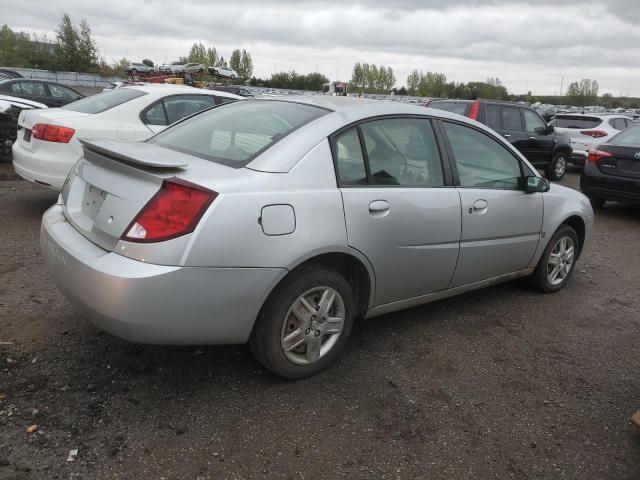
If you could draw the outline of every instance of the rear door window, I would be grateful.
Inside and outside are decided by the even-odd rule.
[[[442,187],[444,183],[439,153],[431,122],[425,119],[411,118],[387,119],[367,122],[360,126],[362,132],[366,150],[372,185],[393,185],[423,187]]]
[[[361,147],[360,140],[357,128],[354,127],[338,136],[335,141],[335,151],[339,181],[341,186],[358,185],[367,185],[367,176],[364,158]]]
[[[610,125],[617,130],[624,130],[626,127],[625,119],[621,118],[610,119]]]
[[[169,125],[188,116],[211,107],[215,105],[215,100],[213,96],[207,95],[181,95],[163,99]]]
[[[78,99],[78,94],[67,88],[58,85],[52,84],[48,84],[49,89],[52,97],[56,98],[73,99]]]
[[[521,132],[524,131],[520,109],[515,107],[509,107],[501,106],[502,129],[505,131]]]

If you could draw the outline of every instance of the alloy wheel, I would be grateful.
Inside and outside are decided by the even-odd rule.
[[[561,156],[556,159],[556,160],[554,168],[554,174],[556,178],[561,178],[565,173],[567,166],[567,161],[565,157]]]
[[[547,278],[550,284],[554,286],[559,285],[565,281],[569,275],[574,262],[575,246],[573,240],[568,235],[560,238],[551,251],[547,264]]]
[[[311,289],[305,292],[294,301],[284,318],[281,333],[281,347],[287,359],[293,363],[303,365],[314,363],[327,354],[336,344],[343,330],[346,313],[344,301],[338,292],[330,287],[323,286]]]

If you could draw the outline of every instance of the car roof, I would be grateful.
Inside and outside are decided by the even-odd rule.
[[[183,85],[164,84],[147,84],[143,85],[130,85],[122,88],[137,90],[150,94],[155,94],[164,95],[173,93],[176,94],[195,94],[218,95],[238,99],[242,99],[244,98],[227,92],[204,89]]]
[[[508,141],[503,139],[485,125],[458,114],[442,110],[390,101],[369,99],[354,97],[313,95],[291,97],[287,96],[273,97],[258,96],[244,101],[249,102],[257,101],[264,102],[283,102],[296,103],[314,106],[327,110],[328,113],[301,127],[297,131],[278,142],[250,163],[247,168],[270,172],[287,172],[294,166],[297,161],[310,151],[313,147],[326,140],[329,136],[353,123],[382,116],[420,115],[453,120],[473,126],[478,129],[485,131],[502,143],[515,154],[523,158]]]

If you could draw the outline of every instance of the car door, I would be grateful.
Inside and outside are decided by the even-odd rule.
[[[548,131],[547,124],[541,116],[536,111],[522,108],[525,128],[528,138],[527,148],[522,152],[529,161],[534,165],[544,165],[550,162],[554,145],[554,135]]]
[[[349,246],[363,253],[370,261],[375,272],[376,286],[373,301],[376,306],[415,297],[447,288],[454,273],[458,255],[461,224],[460,198],[455,188],[445,179],[443,166],[431,121],[422,117],[387,118],[366,122],[335,135],[332,142],[339,184],[343,200]]]
[[[501,128],[500,133],[505,138],[517,149],[523,153],[527,150],[529,140],[528,136],[525,132],[520,107],[500,105],[501,117]]]
[[[543,216],[543,199],[540,193],[527,194],[524,190],[524,176],[534,174],[509,149],[487,132],[454,122],[444,121],[442,127],[448,141],[448,148],[453,160],[454,175],[461,201],[462,211],[462,227],[460,249],[460,256],[451,287],[461,286],[511,273],[527,268],[536,250],[540,238]]]

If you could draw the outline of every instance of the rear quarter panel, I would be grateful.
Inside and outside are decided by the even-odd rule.
[[[248,172],[236,185],[225,184],[223,179],[216,187],[216,179],[210,181],[210,187],[220,193],[192,236],[180,264],[187,266],[243,267],[271,267],[291,269],[304,259],[321,253],[347,250],[347,240],[342,201],[336,182],[328,140],[324,139],[312,149],[287,173]],[[277,235],[266,235],[260,225],[262,208],[271,205],[291,205],[295,214],[295,229],[291,234]]]

